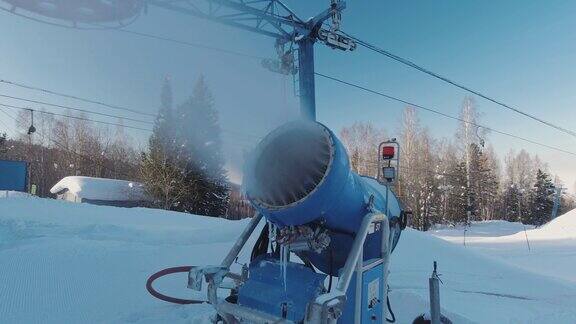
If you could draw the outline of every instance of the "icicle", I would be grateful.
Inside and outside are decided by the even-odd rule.
[[[285,245],[283,243],[280,248],[280,257],[281,275],[283,282],[283,286],[285,293],[287,290],[287,278],[286,280],[287,274],[287,266],[289,249],[286,249]]]
[[[268,221],[268,251],[272,252],[273,242],[275,239],[275,226],[272,222]]]

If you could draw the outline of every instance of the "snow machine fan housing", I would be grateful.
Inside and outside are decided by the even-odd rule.
[[[141,13],[144,7],[144,1],[140,0],[0,0],[0,9],[22,17],[36,21],[59,26],[86,29],[100,29],[118,27],[122,27],[134,21]]]
[[[317,189],[324,179],[333,159],[334,144],[328,130],[318,123],[292,122],[281,127],[267,136],[257,149],[256,159],[252,161],[250,171],[252,176],[248,177],[247,190],[255,202],[264,208],[277,210],[295,206]]]

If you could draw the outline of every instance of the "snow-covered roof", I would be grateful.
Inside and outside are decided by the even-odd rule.
[[[62,179],[51,188],[50,192],[54,194],[62,193],[67,191],[82,199],[113,201],[145,201],[149,200],[141,183],[114,179],[98,178],[79,176],[70,176]]]

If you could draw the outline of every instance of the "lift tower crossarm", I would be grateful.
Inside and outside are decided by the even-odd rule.
[[[172,1],[166,0],[148,0],[147,3],[154,6],[215,21],[224,24],[262,34],[270,37],[282,39],[287,42],[292,41],[295,36],[302,36],[307,37],[314,30],[315,26],[329,18],[333,9],[329,9],[307,22],[300,18],[284,4],[277,0],[244,1],[240,0],[176,0]],[[342,2],[334,9],[339,10],[345,9],[345,3]],[[264,4],[260,8],[255,5]]]
[[[276,45],[282,60],[286,53],[292,56],[292,51],[284,52],[283,46],[287,44],[298,44],[298,65],[301,114],[305,119],[316,120],[315,97],[314,62],[314,43],[319,40],[331,48],[345,50],[355,50],[355,43],[351,39],[339,33],[336,26],[330,30],[322,29],[322,25],[325,21],[338,15],[346,6],[346,2],[334,0],[329,8],[315,16],[305,21],[299,17],[280,0],[146,0],[147,4],[173,11],[194,16],[271,37],[276,38]],[[296,71],[292,60],[283,60],[283,71]]]

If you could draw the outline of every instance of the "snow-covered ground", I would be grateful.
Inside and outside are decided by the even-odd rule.
[[[530,226],[525,227],[520,223],[512,223],[503,221],[475,222],[470,228],[466,228],[466,248],[498,259],[509,264],[517,266],[529,271],[548,276],[566,280],[576,282],[576,218],[576,210],[573,210],[538,228]],[[431,232],[436,236],[447,241],[464,246],[464,227],[441,229]]]
[[[0,198],[22,198],[31,196],[28,193],[16,191],[4,190],[0,190]]]
[[[167,304],[148,295],[145,289],[146,277],[164,267],[192,264],[218,264],[248,221],[231,221],[142,208],[130,209],[69,203],[55,200],[27,198],[7,198],[0,201],[0,323],[206,323],[213,310],[207,305],[183,306]],[[528,252],[521,239],[524,232],[513,234],[518,228],[501,231],[501,226],[495,223],[474,225],[467,235],[467,247],[462,246],[462,237],[458,235],[459,229],[438,230],[432,235],[409,230],[405,232],[393,257],[391,271],[391,302],[400,323],[408,323],[427,308],[427,281],[434,260],[438,261],[444,283],[442,287],[442,303],[445,313],[456,323],[576,323],[576,285],[557,264],[576,261],[563,259],[563,254],[574,248],[574,238],[566,224],[546,227],[528,232],[533,251]],[[201,297],[186,289],[185,275],[159,281],[159,290],[181,297]],[[563,238],[553,239],[537,231],[567,231]],[[528,268],[524,262],[527,258],[547,272],[519,268],[515,264]],[[247,260],[249,251],[244,251],[239,262]],[[556,250],[552,257],[544,254],[545,247],[551,253]],[[520,258],[522,248],[526,249],[526,256]],[[493,237],[494,227],[499,237]]]

